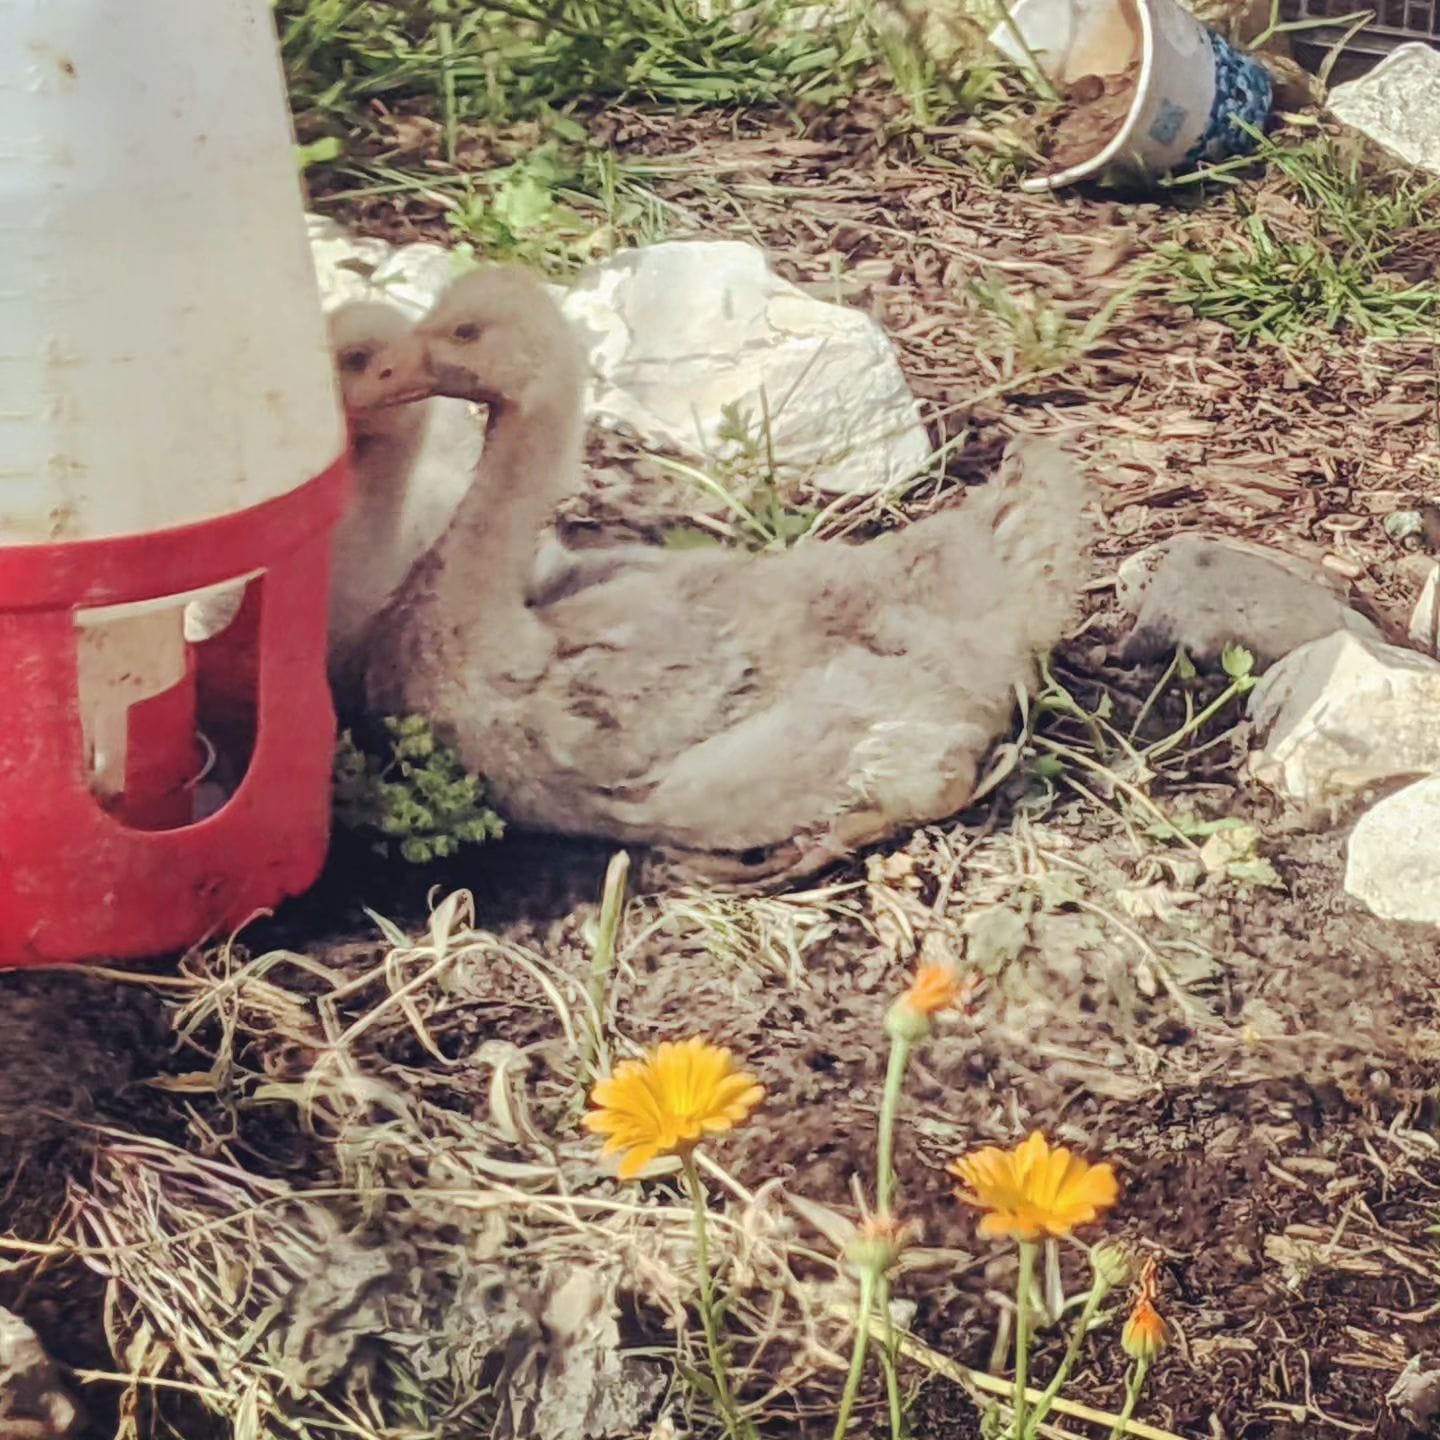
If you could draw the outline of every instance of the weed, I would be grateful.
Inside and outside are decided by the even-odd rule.
[[[1104,337],[1122,309],[1151,283],[1152,270],[1147,266],[1139,266],[1128,283],[1109,297],[1103,306],[1084,316],[1076,316],[1071,310],[1038,292],[1018,294],[996,278],[976,278],[967,283],[968,294],[979,321],[979,341],[1006,388],[1053,374],[1091,350]]]
[[[593,1078],[597,1060],[608,1066],[608,1046],[606,1032],[609,987],[614,964],[618,932],[624,911],[630,862],[628,853],[620,850],[612,858],[607,868],[599,915],[589,936],[591,957],[587,988],[591,1011],[582,1064],[587,1079]]]
[[[447,221],[461,243],[485,254],[488,258],[521,260],[553,272],[572,270],[613,249],[619,240],[642,242],[660,239],[667,224],[649,192],[630,183],[616,160],[597,150],[564,145],[553,138],[512,163],[469,177],[466,193],[451,209]]]
[[[1338,252],[1316,237],[1296,240],[1279,237],[1260,215],[1245,215],[1240,239],[1224,239],[1213,252],[1193,252],[1173,245],[1163,252],[1179,280],[1173,298],[1191,307],[1198,316],[1224,322],[1244,340],[1262,339],[1279,345],[1311,333],[1348,329],[1374,339],[1392,338],[1429,328],[1440,308],[1440,289],[1433,285],[1400,285],[1377,271],[1375,257],[1344,249]]]
[[[784,549],[811,532],[819,512],[796,505],[787,497],[793,487],[778,463],[773,434],[774,419],[767,397],[761,392],[761,415],[757,418],[734,401],[724,407],[716,436],[720,448],[707,469],[659,456],[659,463],[723,506],[730,516],[732,536],[747,549]],[[666,542],[676,549],[718,543],[715,534],[695,527],[680,527],[670,533]]]
[[[405,861],[421,864],[453,855],[467,844],[480,844],[500,837],[504,821],[486,805],[480,781],[468,774],[455,752],[437,742],[428,721],[419,716],[387,717],[384,722],[385,740],[377,749],[361,748],[349,731],[342,733],[335,758],[335,811],[337,822],[345,829],[370,838],[376,852],[387,857],[394,846]]]
[[[622,99],[685,105],[771,105],[828,99],[847,90],[875,57],[864,17],[841,19],[812,28],[785,24],[786,5],[763,0],[739,27],[725,5],[708,12],[685,0],[497,0],[475,7],[448,0],[398,5],[377,0],[276,0],[283,48],[297,109],[331,121],[362,122],[365,102],[428,100],[451,132],[470,121],[505,125],[585,102]]]
[[[1440,182],[1423,184],[1403,171],[1375,172],[1358,148],[1326,140],[1293,147],[1260,137],[1256,158],[1281,179],[1283,192],[1293,201],[1299,222],[1282,227],[1237,193],[1235,200],[1241,219],[1238,235],[1228,234],[1198,249],[1170,242],[1160,250],[1160,260],[1176,280],[1171,296],[1201,316],[1227,323],[1245,341],[1260,339],[1281,345],[1310,333],[1348,330],[1370,338],[1387,339],[1430,328],[1440,310],[1440,288],[1431,283],[1407,284],[1386,268],[1408,236],[1437,229],[1435,208]],[[1205,178],[1230,183],[1254,162],[1239,159],[1205,172]]]
[[[1198,672],[1180,649],[1142,704],[1128,730],[1121,728],[1110,693],[1102,690],[1092,709],[1082,704],[1046,666],[1042,668],[1043,684],[1026,727],[1026,745],[1032,753],[1026,770],[1045,801],[1059,782],[1098,808],[1111,811],[1125,829],[1138,853],[1145,853],[1131,815],[1144,816],[1142,824],[1151,837],[1176,842],[1207,869],[1221,871],[1245,883],[1274,884],[1274,871],[1254,853],[1253,838],[1235,846],[1219,842],[1207,851],[1192,837],[1228,827],[1196,830],[1196,822],[1169,816],[1151,793],[1155,781],[1164,777],[1166,760],[1255,687],[1254,657],[1248,650],[1234,644],[1223,651],[1222,667],[1228,683],[1207,703],[1197,708],[1193,685]],[[1138,734],[1160,699],[1178,681],[1185,715],[1176,728],[1147,744]],[[1085,734],[1063,738],[1037,731],[1036,722],[1046,714],[1078,722]],[[1195,745],[1188,755],[1215,743],[1215,738]]]

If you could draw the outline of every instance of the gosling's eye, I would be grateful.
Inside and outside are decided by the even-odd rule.
[[[342,352],[339,358],[339,368],[344,372],[350,374],[362,374],[366,369],[371,357],[369,350],[359,348],[352,348]]]
[[[453,332],[454,339],[463,343],[471,342],[479,338],[482,328],[474,322],[463,322],[456,326]]]

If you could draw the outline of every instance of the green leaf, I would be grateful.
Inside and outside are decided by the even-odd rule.
[[[1227,676],[1238,683],[1251,679],[1255,661],[1253,653],[1238,644],[1232,644],[1225,647],[1221,657],[1222,667]]]
[[[333,162],[341,156],[343,148],[339,138],[327,136],[310,143],[296,146],[295,151],[298,168],[303,172],[313,165]]]
[[[369,839],[375,852],[389,856],[392,841],[400,857],[410,863],[424,864],[456,854],[462,846],[486,843],[503,835],[503,819],[487,806],[482,782],[466,771],[458,756],[437,739],[424,716],[386,717],[382,727],[385,737],[378,752],[366,753],[348,730],[338,738],[334,766],[334,811],[338,826]]]

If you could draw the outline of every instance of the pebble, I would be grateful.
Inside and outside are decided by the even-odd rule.
[[[29,1326],[11,1311],[0,1309],[0,1434],[8,1440],[67,1440],[79,1430],[84,1414],[61,1382],[58,1370]]]
[[[1421,593],[1413,609],[1408,628],[1409,638],[1418,649],[1431,657],[1440,653],[1440,564],[1431,561]]]

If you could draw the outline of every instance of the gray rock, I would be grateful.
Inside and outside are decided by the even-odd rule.
[[[1116,589],[1122,605],[1136,618],[1120,655],[1127,663],[1160,658],[1181,644],[1198,665],[1214,665],[1227,645],[1238,643],[1255,654],[1257,668],[1265,667],[1304,644],[1341,630],[1379,638],[1375,625],[1345,604],[1343,584],[1305,561],[1241,542],[1186,534],[1141,551],[1121,566]]]
[[[1382,918],[1440,925],[1440,863],[1437,859],[1436,836],[1440,834],[1440,775],[1427,777],[1381,800],[1361,817],[1350,836],[1344,889]]]
[[[1360,794],[1368,787],[1390,779],[1428,775],[1440,768],[1440,661],[1358,634],[1338,632],[1302,646],[1269,670],[1250,694],[1249,711],[1261,747],[1249,759],[1253,776],[1280,793],[1305,804],[1324,805]]]

